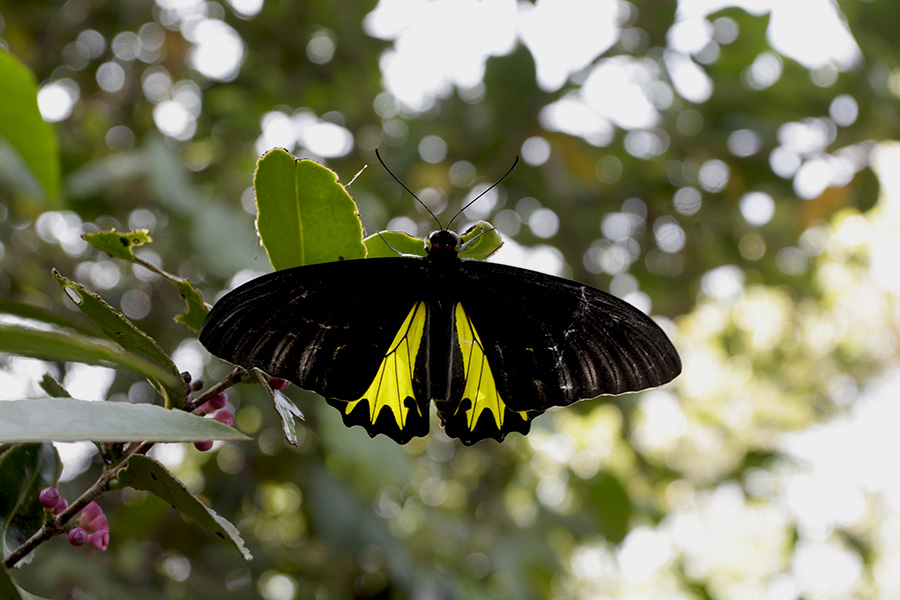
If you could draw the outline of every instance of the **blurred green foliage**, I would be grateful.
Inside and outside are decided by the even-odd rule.
[[[671,598],[878,597],[895,555],[878,534],[879,511],[811,530],[802,509],[783,501],[795,464],[784,452],[783,436],[848,413],[854,398],[893,363],[897,343],[896,294],[870,275],[871,244],[890,238],[890,211],[876,205],[885,175],[898,169],[887,159],[877,178],[871,153],[879,141],[898,139],[896,2],[843,0],[838,4],[863,56],[853,68],[809,68],[772,50],[770,18],[730,7],[703,20],[737,33],[694,58],[713,83],[710,98],[692,103],[671,90],[671,34],[676,3],[622,2],[621,37],[594,62],[617,56],[640,61],[667,86],[672,101],[658,103],[659,123],[647,131],[663,151],[639,153],[634,132],[616,127],[607,145],[547,128],[543,108],[580,90],[584,72],[553,92],[536,86],[534,57],[524,45],[488,60],[481,90],[453,90],[422,113],[402,107],[385,92],[381,65],[393,43],[368,35],[362,23],[377,3],[269,1],[252,17],[217,2],[43,0],[0,4],[0,44],[32,69],[42,87],[59,82],[73,101],[70,115],[54,123],[61,154],[61,211],[7,170],[0,170],[0,295],[12,314],[43,311],[78,320],[49,271],[52,267],[97,291],[153,337],[169,355],[209,383],[225,376],[230,368],[204,354],[189,331],[171,320],[183,303],[169,284],[140,267],[109,258],[79,239],[83,231],[148,229],[155,241],[134,254],[195,284],[208,303],[231,284],[268,269],[253,225],[252,177],[266,118],[306,116],[347,129],[354,141],[349,152],[324,161],[347,182],[368,165],[349,187],[368,233],[410,221],[423,237],[434,223],[374,161],[377,146],[395,172],[444,219],[455,213],[471,188],[497,179],[529,140],[544,140],[550,157],[521,165],[500,186],[488,218],[510,242],[562,256],[564,275],[652,303],[653,314],[669,317],[686,371],[669,390],[582,403],[541,417],[528,437],[461,448],[438,430],[403,447],[343,426],[337,413],[312,393],[286,390],[306,415],[294,449],[282,437],[280,420],[259,385],[230,390],[237,427],[256,441],[229,442],[204,455],[178,445],[163,448],[157,457],[239,529],[255,559],[250,564],[149,494],[126,489],[100,499],[111,523],[110,551],[101,555],[51,540],[15,581],[39,596],[93,598],[545,598],[646,596]],[[807,200],[797,198],[794,175],[773,169],[791,123],[824,135],[823,144],[797,160],[846,158],[859,168]],[[239,74],[217,80],[197,69],[198,22],[223,21],[241,38],[244,52]],[[803,577],[807,556],[829,556],[854,583],[821,591]],[[107,398],[147,401],[140,376],[121,371],[104,392]],[[772,220],[757,226],[748,221],[741,204],[749,192],[765,193],[775,202]],[[186,135],[164,135],[156,121],[167,108],[191,115]],[[760,56],[782,68],[772,85],[753,84],[750,70]],[[558,232],[546,239],[528,218],[542,208],[558,216]],[[96,464],[60,487],[71,498],[96,478]],[[444,142],[447,154],[430,163],[420,143],[431,135]],[[836,97],[855,100],[856,118],[835,117]],[[660,230],[683,236],[683,245],[668,252]],[[618,240],[613,226],[624,214],[631,233]],[[334,52],[325,60],[315,44],[328,39]],[[62,382],[73,367],[48,364]],[[302,144],[293,153],[314,157]]]

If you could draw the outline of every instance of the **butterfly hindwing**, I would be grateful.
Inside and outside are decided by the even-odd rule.
[[[347,401],[330,398],[326,401],[341,412],[345,426],[360,425],[373,437],[380,432],[403,444],[413,437],[426,435],[429,428],[428,402],[417,402],[416,397],[423,398],[421,392],[416,393],[415,368],[425,332],[426,310],[424,302],[418,302],[412,308],[395,335],[367,390],[355,400]]]
[[[486,438],[502,441],[509,432],[516,431],[525,435],[529,430],[531,420],[542,412],[513,411],[508,408],[497,387],[492,365],[488,360],[479,334],[461,303],[457,303],[454,312],[455,339],[454,344],[454,360],[457,364],[454,374],[456,380],[451,387],[452,392],[447,400],[435,400],[437,411],[448,436],[457,438],[467,445]]]

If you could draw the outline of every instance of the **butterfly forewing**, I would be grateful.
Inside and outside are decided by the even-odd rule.
[[[468,280],[460,300],[480,334],[500,394],[509,409],[515,411],[542,411],[552,406],[565,406],[580,400],[607,394],[616,394],[659,386],[673,379],[681,370],[680,359],[671,343],[656,323],[633,306],[605,292],[564,279],[513,267],[488,263],[465,262],[463,269]]]

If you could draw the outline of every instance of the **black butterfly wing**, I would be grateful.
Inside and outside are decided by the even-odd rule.
[[[415,358],[424,333],[425,307],[420,301],[420,290],[425,278],[425,262],[409,258],[385,258],[317,264],[278,271],[246,283],[219,300],[210,312],[200,332],[200,342],[214,355],[247,368],[256,367],[273,376],[286,379],[302,388],[319,393],[340,410],[346,425],[361,424],[372,436],[381,432],[404,444],[413,437],[427,434],[429,423],[427,399],[417,405],[413,391]]]
[[[479,401],[466,391],[437,406],[448,433],[468,444],[488,436],[501,441],[509,431],[527,432],[531,419],[552,406],[563,406],[600,395],[617,394],[659,386],[673,379],[681,370],[680,358],[670,341],[655,322],[630,304],[600,290],[576,282],[531,271],[498,264],[467,261],[462,266],[458,289],[459,307],[456,322],[462,355],[475,366],[465,374],[467,391],[472,391],[474,378],[485,383],[488,390],[478,389]],[[476,339],[467,352],[466,337]],[[483,353],[487,366],[483,366],[479,353]]]

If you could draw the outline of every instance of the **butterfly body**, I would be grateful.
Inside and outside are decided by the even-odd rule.
[[[199,339],[215,355],[247,368],[254,367],[320,394],[341,412],[345,425],[361,425],[373,436],[381,432],[401,444],[429,432],[429,405],[433,402],[447,434],[469,444],[485,438],[501,440],[511,431],[527,433],[534,418],[553,406],[565,406],[583,399],[664,385],[681,371],[680,359],[670,341],[651,319],[627,303],[601,291],[568,280],[510,266],[460,259],[457,234],[442,229],[429,237],[426,257],[374,258],[304,266],[272,273],[243,285],[222,298],[209,313]]]

